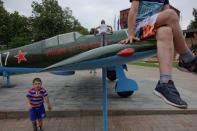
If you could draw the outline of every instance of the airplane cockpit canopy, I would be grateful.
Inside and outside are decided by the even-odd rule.
[[[61,34],[47,39],[43,41],[45,41],[45,47],[48,48],[53,46],[65,44],[74,42],[81,36],[82,36],[80,33],[76,32],[71,32],[69,33]]]
[[[59,44],[62,44],[74,42],[81,36],[81,34],[77,32],[71,32],[69,33],[58,35],[59,39]]]
[[[28,50],[28,53],[32,53],[32,55],[35,51],[36,49],[36,53],[42,53],[43,48],[49,48],[54,47],[59,45],[63,45],[67,44],[65,45],[71,44],[77,40],[78,38],[82,36],[80,33],[76,32],[71,32],[69,33],[61,34],[47,39],[35,42],[31,44],[16,48],[7,50],[8,51],[12,51],[10,50],[14,51],[23,50]]]

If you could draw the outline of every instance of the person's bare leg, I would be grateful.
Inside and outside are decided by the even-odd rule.
[[[172,69],[172,65],[174,53],[173,36],[172,29],[170,27],[166,26],[163,26],[159,28],[158,27],[156,35],[157,43],[157,53],[159,64],[160,74],[167,74],[171,75]]]
[[[32,123],[33,127],[33,131],[37,131],[37,125],[36,121],[33,121]]]
[[[197,57],[193,55],[191,51],[188,47],[184,38],[181,28],[180,29],[179,19],[175,11],[171,9],[166,9],[168,10],[165,10],[160,13],[159,14],[156,21],[156,29],[162,26],[167,26],[171,28],[172,29],[173,37],[174,46],[177,51],[180,55],[179,63],[177,68],[182,71],[192,72],[197,74]],[[166,35],[168,35],[167,33]]]
[[[38,126],[40,129],[41,131],[42,129],[43,123],[42,119],[38,119],[37,123],[38,121]]]
[[[186,43],[180,26],[179,21],[178,15],[177,15],[175,11],[171,9],[169,9],[162,11],[158,16],[156,22],[156,28],[163,26],[166,26],[171,27],[173,35],[174,45],[176,49],[179,53],[184,52],[190,51],[189,50],[189,49]]]
[[[158,28],[156,33],[157,45],[157,53],[159,62],[160,76],[160,80],[157,85],[153,92],[156,95],[163,99],[165,102],[176,107],[183,108],[187,108],[187,103],[183,100],[181,98],[178,91],[175,86],[174,83],[171,78],[172,69],[172,65],[174,53],[174,52],[173,33],[171,27],[166,26],[162,26]]]

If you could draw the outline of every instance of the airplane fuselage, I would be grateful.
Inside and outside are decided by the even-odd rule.
[[[61,35],[56,36],[42,41],[36,42],[32,44],[4,51],[1,52],[0,57],[0,66],[3,67],[12,67],[31,68],[42,68],[46,67],[63,60],[70,57],[89,50],[100,47],[101,37],[100,35],[91,35],[81,36],[76,32],[71,32],[73,33],[69,33]],[[117,43],[121,40],[127,37],[127,33],[125,29],[120,31],[114,32],[113,34],[109,34],[108,33],[106,42],[107,41],[108,45],[115,43]]]

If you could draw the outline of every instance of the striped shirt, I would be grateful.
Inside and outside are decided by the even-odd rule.
[[[42,87],[41,89],[37,91],[38,90],[34,90],[36,89],[32,87],[27,93],[26,97],[30,100],[30,105],[33,107],[38,107],[42,105],[43,105],[44,101],[44,97],[48,96],[48,94],[46,90]]]

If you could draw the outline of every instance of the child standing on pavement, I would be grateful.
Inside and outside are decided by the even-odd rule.
[[[40,78],[34,78],[33,81],[33,87],[28,91],[26,96],[28,101],[29,115],[30,119],[32,122],[33,126],[33,130],[36,131],[43,131],[42,127],[43,123],[43,118],[46,116],[44,104],[44,100],[46,102],[48,106],[48,110],[51,111],[52,109],[51,105],[49,100],[47,91],[42,87],[42,82]]]

